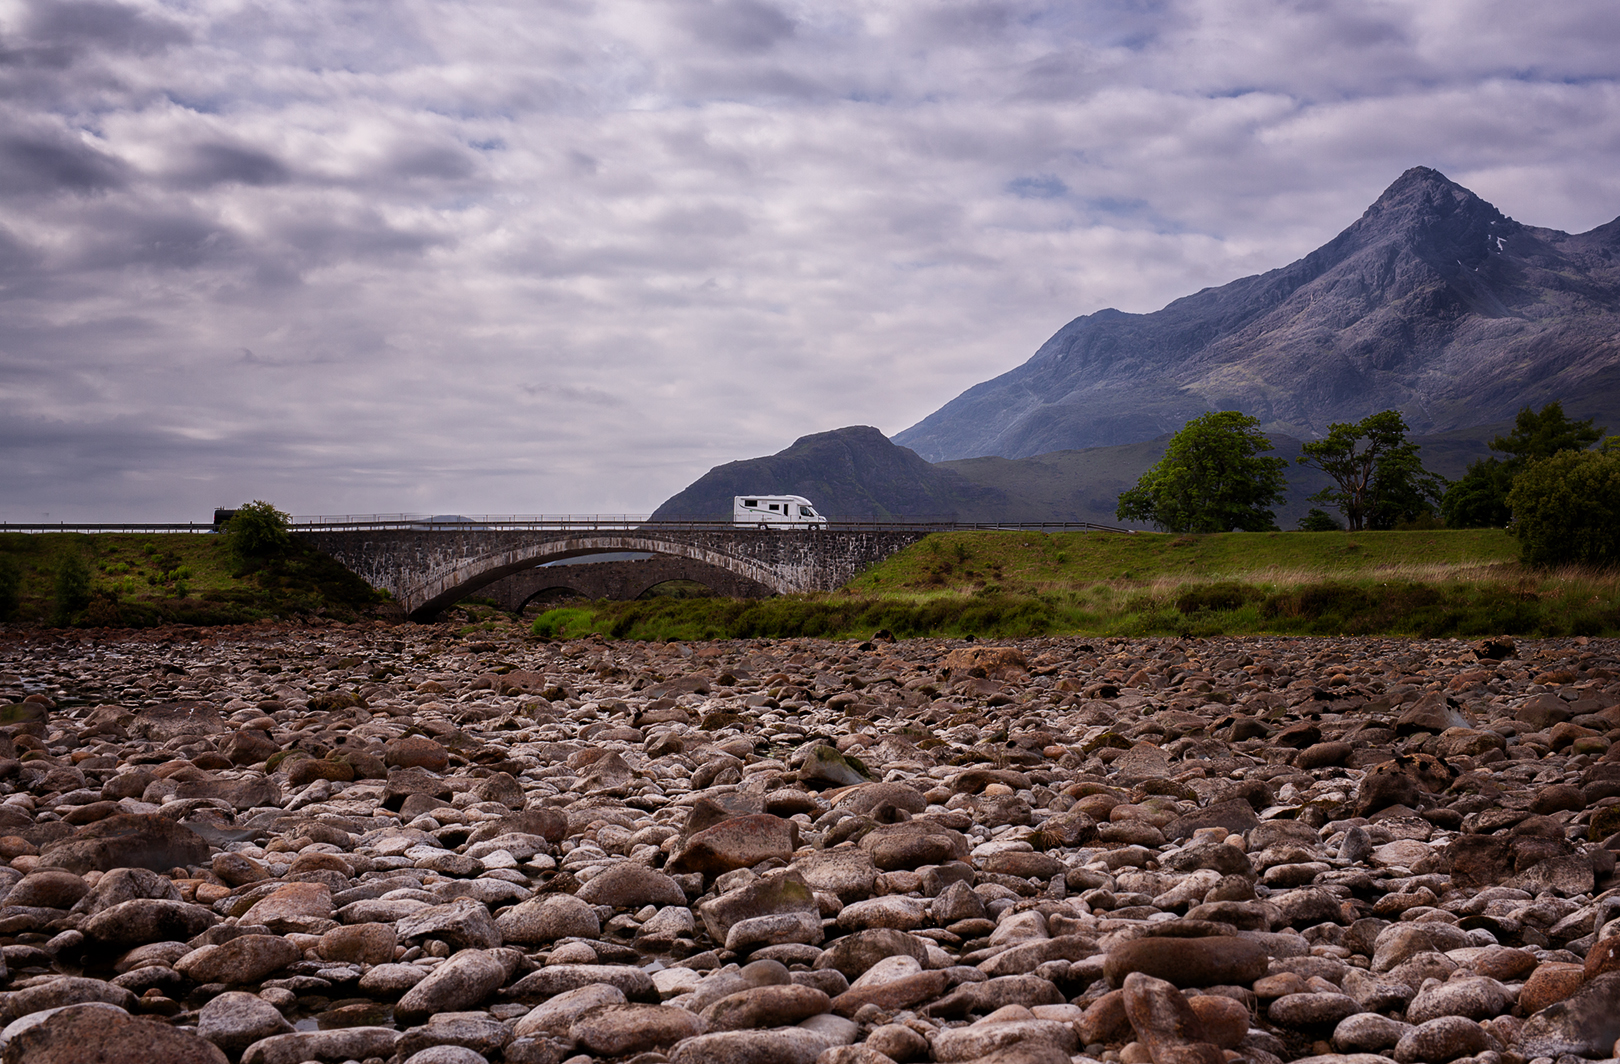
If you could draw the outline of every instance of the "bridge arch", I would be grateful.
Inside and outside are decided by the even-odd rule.
[[[452,565],[426,574],[418,587],[410,589],[410,597],[422,603],[410,612],[413,617],[426,618],[498,580],[554,561],[596,553],[639,551],[684,558],[728,571],[776,594],[800,590],[768,565],[703,545],[634,532],[597,532],[576,534],[543,544],[517,545],[460,558]]]
[[[566,590],[589,599],[633,600],[641,597],[654,588],[673,580],[695,581],[716,595],[739,598],[766,597],[774,593],[770,588],[725,569],[690,559],[666,555],[655,555],[649,558],[625,561],[591,562],[525,569],[497,580],[481,589],[480,594],[509,612],[520,613],[536,597],[552,591]]]

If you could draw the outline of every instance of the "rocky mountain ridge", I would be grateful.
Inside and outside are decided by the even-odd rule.
[[[1014,459],[1063,450],[1149,441],[1209,409],[1236,409],[1258,416],[1267,430],[1307,439],[1324,432],[1329,422],[1356,420],[1383,409],[1399,409],[1416,435],[1444,433],[1511,417],[1521,407],[1561,399],[1570,412],[1613,420],[1620,409],[1620,219],[1579,235],[1521,224],[1433,169],[1409,169],[1353,224],[1327,244],[1289,266],[1189,295],[1147,315],[1105,310],[1078,318],[1062,328],[1024,365],[970,389],[893,440],[932,462],[995,455]]]

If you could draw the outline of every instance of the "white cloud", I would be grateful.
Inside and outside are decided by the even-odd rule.
[[[1608,0],[1568,0],[1552,10],[1494,0],[1181,0],[910,2],[724,0],[456,2],[33,0],[0,5],[0,496],[0,518],[183,519],[256,496],[297,512],[611,512],[648,510],[716,463],[778,450],[800,434],[861,422],[899,431],[970,385],[1018,364],[1070,317],[1106,306],[1144,312],[1198,288],[1282,264],[1332,237],[1409,165],[1433,165],[1528,223],[1581,231],[1620,214],[1620,14]]]

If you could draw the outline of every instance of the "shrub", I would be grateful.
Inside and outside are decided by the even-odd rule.
[[[9,620],[16,614],[21,602],[22,569],[15,559],[9,556],[0,556],[0,621]]]
[[[53,623],[60,625],[70,624],[74,616],[89,604],[91,574],[83,558],[74,551],[64,557],[58,568],[55,584],[55,595],[53,607]]]
[[[568,638],[570,628],[580,629],[580,634],[591,625],[592,615],[591,610],[580,608],[559,608],[546,611],[535,618],[531,629],[534,636],[546,638]]]
[[[288,526],[290,517],[267,502],[256,500],[241,507],[225,526],[230,548],[240,558],[263,558],[285,553],[293,542]]]
[[[1514,533],[1520,539],[1522,561],[1528,565],[1547,566],[1573,563],[1610,567],[1620,563],[1620,451],[1605,450],[1597,452],[1565,451],[1529,464],[1515,480],[1507,501],[1514,517]]]
[[[123,622],[116,592],[98,590],[93,594],[85,614],[85,622],[92,627],[114,627],[121,626]]]
[[[1175,607],[1183,614],[1192,614],[1199,611],[1224,611],[1238,609],[1265,596],[1255,587],[1234,582],[1218,583],[1188,587],[1176,598]]]
[[[1345,527],[1343,522],[1319,508],[1311,508],[1297,523],[1297,528],[1301,531],[1312,532],[1335,531],[1342,531]]]

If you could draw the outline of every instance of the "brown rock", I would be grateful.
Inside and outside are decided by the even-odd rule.
[[[299,932],[316,925],[314,921],[329,920],[333,912],[331,890],[323,883],[300,882],[285,884],[250,907],[240,918],[241,923],[262,925],[279,932]]]
[[[1249,985],[1268,973],[1269,958],[1264,947],[1249,939],[1221,936],[1204,938],[1180,938],[1158,937],[1131,940],[1114,947],[1105,960],[1104,973],[1111,987],[1121,987],[1131,973],[1141,973],[1183,987],[1227,985]]]
[[[798,844],[797,824],[790,821],[762,813],[730,818],[691,836],[667,864],[670,870],[677,873],[701,872],[707,876],[716,876],[736,869],[749,867],[774,858],[788,861]]]
[[[7,1064],[150,1064],[228,1064],[226,1055],[210,1042],[158,1020],[135,1017],[115,1007],[88,1004],[67,1007],[12,1035],[0,1059]]]
[[[391,768],[422,768],[435,773],[442,772],[449,766],[449,755],[445,747],[436,741],[420,735],[407,735],[389,741],[385,746],[384,763]]]
[[[1587,979],[1581,964],[1557,962],[1547,962],[1539,965],[1526,981],[1519,995],[1519,1004],[1526,1015],[1538,1012],[1557,1002],[1566,1000],[1578,990]]]
[[[1076,1029],[1082,1044],[1112,1043],[1126,1040],[1134,1033],[1125,1009],[1125,994],[1121,988],[1107,992],[1087,1007],[1082,1015],[1076,1022]]]
[[[1207,1040],[1223,1049],[1235,1049],[1245,1040],[1250,1024],[1249,1010],[1242,1004],[1234,999],[1216,994],[1202,994],[1188,999],[1188,1003],[1201,1024]]]
[[[950,977],[941,971],[925,971],[889,982],[846,991],[831,1000],[831,1010],[843,1016],[852,1016],[866,1004],[873,1004],[886,1011],[898,1011],[936,998],[944,993],[950,983]]]
[[[684,1009],[673,1006],[629,1003],[621,1005],[608,1005],[587,1013],[572,1024],[568,1033],[576,1042],[598,1055],[618,1057],[669,1046],[704,1033],[703,1020]]]
[[[830,1000],[825,992],[809,986],[788,984],[755,987],[727,996],[707,1007],[702,1014],[710,1030],[734,1030],[792,1025],[830,1010]]]
[[[397,940],[394,925],[379,923],[364,923],[338,927],[324,933],[316,947],[317,954],[326,960],[375,965],[394,961]]]
[[[1155,1064],[1225,1064],[1220,1050],[1209,1041],[1200,1019],[1180,990],[1168,982],[1134,971],[1124,981],[1124,1009],[1138,1040],[1146,1046]]]
[[[1611,972],[1597,977],[1564,1000],[1556,1002],[1531,1015],[1524,1023],[1521,1036],[1521,1052],[1525,1057],[1544,1056],[1557,1057],[1567,1054],[1603,1060],[1620,1037],[1620,1010],[1615,1009],[1615,1002],[1620,999],[1620,973]]]
[[[241,765],[256,764],[267,760],[279,751],[280,747],[263,730],[247,728],[234,732],[227,744],[223,754],[234,764]]]
[[[1620,970],[1620,937],[1610,937],[1595,944],[1588,950],[1583,965],[1583,978],[1588,981],[1600,975]]]
[[[878,826],[862,837],[859,844],[871,857],[877,868],[883,871],[910,870],[926,865],[940,865],[955,860],[966,860],[969,850],[966,839],[960,832],[923,820],[914,820],[895,824]]]
[[[90,871],[107,871],[117,868],[141,868],[164,873],[173,868],[199,865],[208,861],[209,845],[198,834],[160,814],[117,814],[79,829],[73,836],[56,841],[44,847],[40,856],[40,868],[59,868],[79,874]]]
[[[303,958],[303,951],[287,939],[277,935],[250,935],[238,936],[220,945],[203,946],[176,961],[174,968],[197,984],[222,983],[241,985],[260,982],[267,976]]]
[[[69,909],[90,890],[81,876],[61,869],[46,869],[29,874],[16,884],[5,897],[5,906],[18,906]]]

